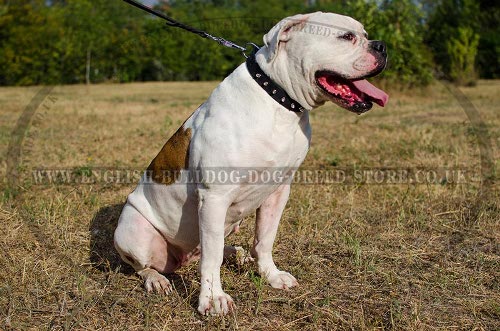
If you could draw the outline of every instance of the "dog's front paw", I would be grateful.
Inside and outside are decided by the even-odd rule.
[[[230,296],[223,292],[219,294],[207,295],[200,295],[199,302],[198,310],[200,314],[205,315],[210,315],[214,316],[219,315],[226,315],[235,310],[235,305],[233,300]]]
[[[298,286],[298,283],[294,276],[287,272],[282,271],[278,271],[272,274],[271,274],[266,277],[269,283],[273,288],[284,289],[288,289],[295,286]]]

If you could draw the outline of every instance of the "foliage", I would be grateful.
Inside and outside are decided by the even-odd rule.
[[[427,40],[433,51],[438,70],[446,77],[458,83],[462,83],[466,81],[469,83],[474,80],[475,72],[474,64],[477,51],[478,44],[475,40],[479,29],[479,19],[480,15],[479,6],[479,2],[475,0],[442,0],[437,3],[434,11],[430,17],[428,22],[429,32]],[[473,46],[476,49],[466,49]],[[464,79],[468,74],[470,78]]]
[[[499,30],[500,14],[500,4],[494,0],[480,1],[480,18],[481,24],[479,29],[480,39],[478,50],[477,63],[480,77],[487,78],[500,78],[500,34]]]
[[[60,71],[55,67],[64,51],[60,42],[63,32],[56,18],[58,13],[55,9],[50,15],[42,0],[30,1],[22,0],[13,5],[9,5],[5,11],[6,5],[2,3],[4,12],[0,19],[0,36],[2,40],[0,50],[0,66],[1,70],[0,81],[1,85],[28,85],[46,83],[50,84],[58,81]]]
[[[446,43],[447,50],[450,60],[450,69],[449,74],[451,79],[459,84],[466,85],[473,84],[475,79],[474,62],[477,54],[477,50],[479,42],[479,35],[473,31],[470,27],[459,27],[457,30],[457,35],[450,38]]]
[[[0,85],[58,84],[113,81],[120,82],[162,80],[220,80],[244,60],[239,52],[221,47],[213,42],[174,28],[165,27],[164,23],[120,1],[90,0],[21,0],[15,1],[0,0]],[[452,63],[449,52],[458,50],[458,44],[450,48],[443,40],[461,40],[457,27],[468,28],[478,34],[476,10],[477,2],[472,0],[442,0],[436,5],[429,1],[349,0],[323,0],[311,1],[295,0],[283,2],[268,0],[179,0],[175,1],[160,1],[156,7],[176,19],[243,45],[249,41],[262,45],[262,36],[282,18],[299,12],[330,11],[353,16],[364,24],[372,39],[386,40],[389,51],[389,63],[383,79],[408,86],[425,85],[432,80],[433,58],[441,70],[450,76]],[[497,22],[498,11],[489,11],[488,27],[480,32],[478,60],[480,75],[495,78],[498,74],[499,37]],[[463,55],[453,54],[457,61]],[[462,4],[455,8],[454,2]],[[431,46],[430,51],[425,43]]]

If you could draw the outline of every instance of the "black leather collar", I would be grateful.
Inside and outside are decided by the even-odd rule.
[[[302,105],[293,99],[288,95],[286,91],[277,84],[266,74],[262,70],[256,61],[254,53],[247,58],[246,63],[247,68],[249,72],[252,77],[267,93],[271,97],[282,106],[290,111],[298,113],[302,112],[306,109]]]

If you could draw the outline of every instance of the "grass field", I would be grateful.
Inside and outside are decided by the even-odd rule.
[[[477,126],[478,118],[470,118],[455,97],[440,82],[424,90],[392,91],[389,105],[384,109],[377,107],[363,116],[358,116],[329,104],[312,112],[313,142],[304,166],[314,169],[409,168],[463,168],[473,175],[463,183],[399,184],[365,184],[295,185],[283,217],[274,251],[277,265],[295,275],[301,286],[289,291],[278,291],[265,284],[252,265],[225,264],[222,268],[223,287],[235,300],[238,310],[234,316],[205,318],[196,313],[199,285],[196,262],[171,275],[176,291],[172,296],[146,295],[139,278],[126,265],[121,265],[112,245],[112,233],[125,198],[136,184],[36,184],[32,176],[34,168],[72,168],[76,174],[84,177],[95,167],[144,169],[169,137],[192,111],[204,101],[216,83],[157,83],[55,87],[43,107],[39,107],[20,147],[22,157],[16,168],[20,175],[14,188],[7,187],[7,179],[3,182],[0,206],[0,330],[52,329],[59,330],[269,330],[398,329],[421,330],[500,330],[500,201],[497,181],[500,134],[500,81],[481,81],[478,86],[460,89],[477,109],[485,126]],[[25,88],[0,88],[0,177],[9,178],[7,153],[18,118],[40,87]],[[253,218],[246,219],[239,234],[228,237],[226,242],[249,248],[252,242]]]

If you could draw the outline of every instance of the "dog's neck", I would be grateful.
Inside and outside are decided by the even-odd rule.
[[[293,99],[297,101],[301,106],[307,110],[311,110],[323,104],[324,102],[318,102],[318,96],[311,93],[311,88],[304,89],[303,86],[304,83],[300,84],[297,82],[305,82],[305,77],[296,77],[297,73],[297,70],[291,71],[287,65],[287,61],[279,61],[276,59],[273,61],[267,61],[267,56],[268,58],[266,47],[264,47],[255,55],[256,61],[260,68]]]

